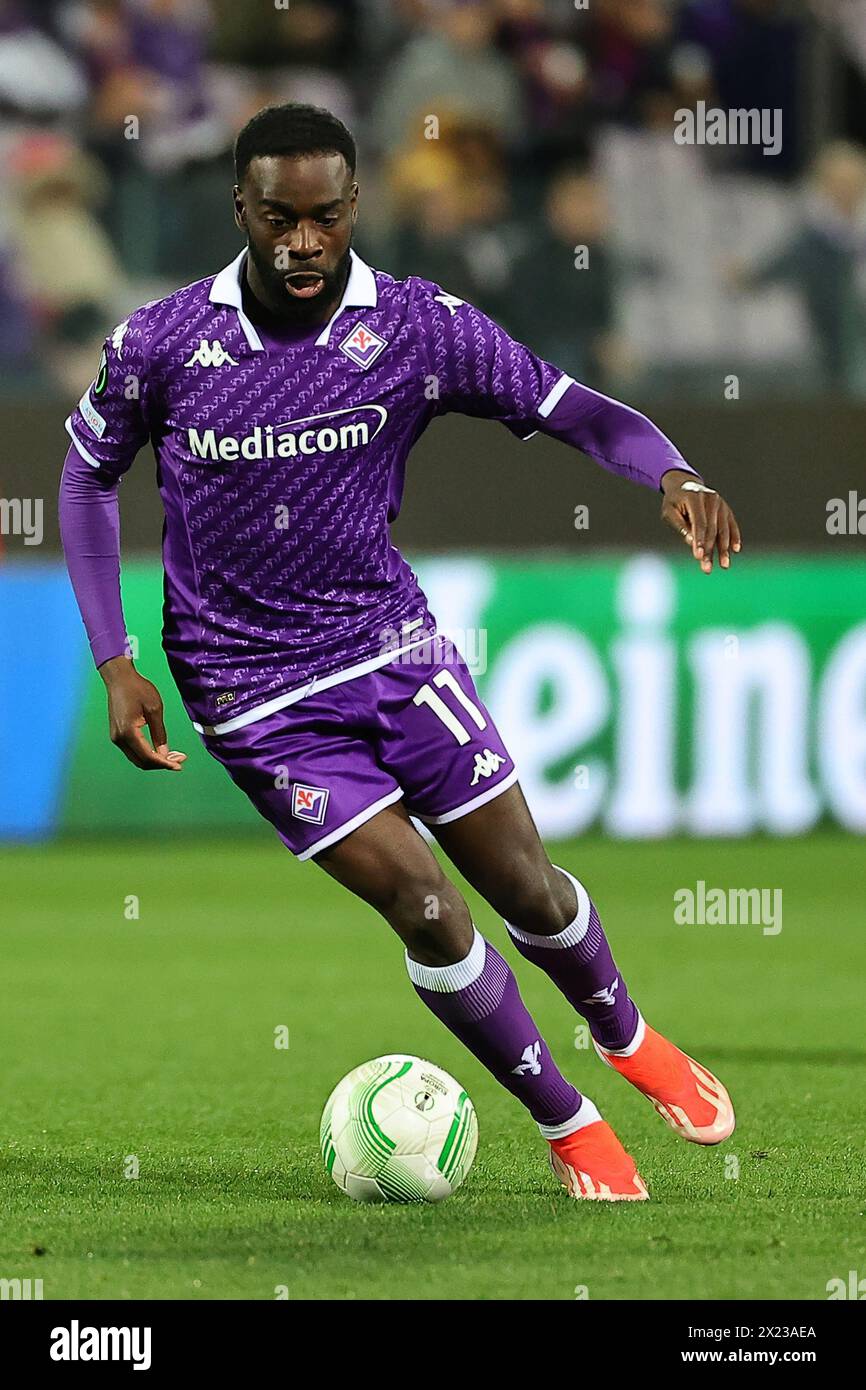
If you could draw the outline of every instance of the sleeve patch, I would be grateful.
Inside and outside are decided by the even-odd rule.
[[[109,369],[107,355],[105,349],[103,348],[95,381],[93,385],[93,389],[96,396],[100,396],[105,393],[108,383]]]
[[[79,403],[79,409],[82,416],[96,437],[101,440],[107,428],[107,422],[91,403],[88,389],[84,393]]]

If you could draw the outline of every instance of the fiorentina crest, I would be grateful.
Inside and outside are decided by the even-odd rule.
[[[291,814],[297,818],[316,824],[322,824],[324,820],[329,793],[327,789],[318,788],[296,783],[293,788]]]
[[[339,345],[339,350],[346,356],[362,368],[369,367],[387,345],[385,339],[371,330],[361,321],[350,332]]]

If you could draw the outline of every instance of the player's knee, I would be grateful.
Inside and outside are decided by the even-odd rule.
[[[519,855],[514,857],[498,890],[495,906],[509,924],[525,931],[545,935],[553,935],[565,929],[574,918],[573,894],[564,878],[550,865],[540,865],[534,860]]]
[[[392,883],[386,916],[403,941],[413,958],[424,964],[435,965],[451,964],[465,957],[472,946],[473,928],[468,908],[459,892],[443,875],[434,860],[435,872],[426,867],[403,866],[402,871]]]

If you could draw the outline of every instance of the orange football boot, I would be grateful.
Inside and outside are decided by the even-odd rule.
[[[564,1138],[550,1140],[550,1161],[552,1170],[570,1196],[577,1199],[604,1201],[641,1201],[649,1199],[649,1193],[632,1160],[609,1125],[604,1120],[596,1120]]]
[[[618,1072],[647,1097],[671,1129],[684,1140],[704,1145],[718,1144],[731,1136],[735,1126],[734,1110],[727,1090],[714,1075],[641,1020],[639,1027],[644,1034],[635,1051],[629,1056],[609,1052],[594,1042],[595,1050],[604,1062]]]

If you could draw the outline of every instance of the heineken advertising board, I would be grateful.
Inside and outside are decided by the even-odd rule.
[[[577,559],[458,557],[419,559],[415,564],[441,629],[452,635],[474,671],[478,689],[505,737],[542,835],[562,839],[596,827],[614,836],[801,834],[825,819],[856,831],[866,830],[866,567],[850,560],[758,556],[744,552],[729,572],[704,576],[686,560],[649,555]],[[171,745],[191,754],[181,776],[140,775],[108,741],[104,689],[90,662],[75,605],[62,567],[7,566],[0,578],[0,837],[37,837],[55,832],[170,831],[255,826],[258,818],[218,765],[208,756],[180,704],[160,649],[161,569],[152,561],[124,566],[124,603],[138,666],[162,690]]]

